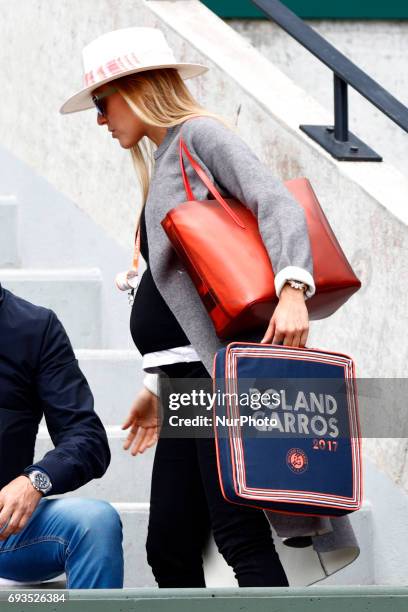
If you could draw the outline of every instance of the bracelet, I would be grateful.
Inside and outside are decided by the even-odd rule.
[[[287,282],[291,287],[295,289],[302,290],[303,293],[305,293],[307,289],[307,285],[305,283],[293,280],[294,279],[288,279]]]

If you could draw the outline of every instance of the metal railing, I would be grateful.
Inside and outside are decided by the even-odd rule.
[[[334,126],[308,125],[299,125],[300,129],[320,145],[334,157],[339,160],[356,161],[382,161],[382,157],[348,130],[348,84],[404,130],[408,132],[408,108],[405,106],[318,33],[278,0],[252,0],[252,2],[291,36],[334,72]]]

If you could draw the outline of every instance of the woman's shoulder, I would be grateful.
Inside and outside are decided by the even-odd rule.
[[[198,116],[186,119],[182,127],[183,134],[185,134],[190,136],[205,137],[211,134],[223,134],[227,135],[236,133],[233,127],[228,125],[228,122],[225,123],[220,119],[216,117],[205,115]]]
[[[224,122],[216,117],[204,115],[200,115],[186,120],[183,124],[181,134],[187,145],[191,147],[198,152],[203,149],[207,149],[213,147],[227,144],[232,145],[242,141],[232,124],[228,125],[228,121]]]

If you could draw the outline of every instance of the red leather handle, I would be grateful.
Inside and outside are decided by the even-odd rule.
[[[186,194],[189,201],[194,201],[195,199],[185,171],[183,156],[183,151],[184,151],[193,168],[210,192],[224,209],[231,217],[241,228],[245,229],[246,227],[237,215],[222,197],[215,187],[208,178],[204,171],[192,157],[186,145],[181,136],[180,135],[179,146],[179,153],[180,165]]]
[[[183,143],[185,144],[180,136],[179,147],[179,158],[182,175],[184,186],[186,192],[187,200],[190,201],[194,201],[195,199],[194,195],[191,188],[185,169],[183,157]]]

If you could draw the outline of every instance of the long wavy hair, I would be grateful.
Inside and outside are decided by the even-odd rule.
[[[170,127],[183,123],[186,119],[197,116],[206,116],[216,118],[228,128],[234,130],[234,126],[227,119],[204,108],[197,102],[185,84],[178,71],[173,68],[163,68],[144,71],[116,79],[115,85],[120,93],[137,116],[148,125],[163,127]],[[142,205],[146,203],[154,162],[153,153],[156,147],[148,137],[144,137],[130,150],[136,172],[139,178],[142,195]]]

